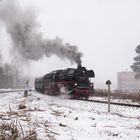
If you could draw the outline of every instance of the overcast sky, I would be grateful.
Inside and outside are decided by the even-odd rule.
[[[41,25],[40,29],[43,33],[45,37],[50,38],[54,38],[58,36],[64,40],[64,42],[69,42],[70,44],[77,45],[79,49],[79,51],[83,53],[82,61],[82,65],[89,69],[93,69],[96,76],[93,81],[95,82],[95,87],[106,88],[105,81],[111,79],[113,88],[117,88],[117,72],[128,70],[130,70],[130,66],[133,62],[133,58],[136,54],[135,49],[138,44],[140,40],[140,0],[25,0],[20,2],[22,6],[26,6],[34,8],[38,16],[38,20]],[[73,67],[77,66],[72,64],[65,60],[64,61],[54,56],[43,59],[38,62],[34,62],[32,66],[33,70],[29,71],[32,73],[43,74],[50,71],[57,69],[61,69],[69,67]]]

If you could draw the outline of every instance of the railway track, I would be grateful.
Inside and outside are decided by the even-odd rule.
[[[0,90],[0,93],[4,93],[15,92],[22,92],[28,89],[15,89],[17,90],[11,90],[7,91],[3,90]],[[33,90],[27,90],[30,91],[35,91]]]
[[[140,105],[136,104],[130,104],[122,103],[114,102],[110,102],[110,104],[115,105],[126,106],[131,107],[135,107],[140,108]],[[90,102],[102,103],[107,104],[109,103],[106,101],[95,100],[91,100],[87,99],[89,100],[82,99],[78,99],[79,100]],[[7,91],[1,90],[0,93],[4,93],[17,92],[22,92],[28,89],[19,89],[17,90],[11,90]],[[28,90],[31,91],[36,91],[34,90]],[[76,99],[76,100],[77,100],[77,99]]]
[[[140,105],[136,104],[132,104],[120,103],[114,102],[110,102],[110,104],[115,105],[126,106],[131,107],[135,107],[140,108]],[[103,103],[108,104],[108,102],[106,101],[95,100],[91,100],[79,99],[79,100],[91,102]]]

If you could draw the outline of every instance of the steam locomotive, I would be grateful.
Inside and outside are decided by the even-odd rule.
[[[95,76],[94,71],[92,70],[88,70],[80,64],[76,67],[78,68],[68,68],[63,70],[59,70],[53,71],[52,72],[47,74],[40,78],[36,78],[35,81],[35,90],[44,94],[53,95],[59,95],[63,93],[68,94],[72,97],[71,98],[77,99],[78,98],[83,98],[88,99],[90,95],[94,92],[94,86],[92,82],[90,82],[90,78],[94,78]]]

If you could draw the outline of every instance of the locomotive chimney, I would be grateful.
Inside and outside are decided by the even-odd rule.
[[[77,65],[77,68],[81,68],[82,67],[81,62]]]

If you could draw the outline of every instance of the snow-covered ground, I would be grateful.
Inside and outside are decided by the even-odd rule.
[[[23,97],[23,92],[18,93],[0,93],[0,124],[3,122],[14,121],[15,119],[18,123],[17,124],[18,127],[22,128],[22,133],[30,128],[30,130],[34,130],[37,134],[37,138],[40,140],[99,140],[140,140],[140,108],[125,107],[119,106],[111,105],[111,112],[109,113],[107,112],[108,107],[107,104],[103,104],[76,100],[71,100],[64,96],[56,97],[44,95],[36,92],[31,92],[29,97]],[[26,109],[19,109],[19,105],[26,105]]]

